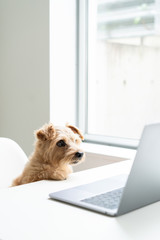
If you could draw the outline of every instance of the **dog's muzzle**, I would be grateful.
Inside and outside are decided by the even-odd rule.
[[[84,154],[83,152],[76,152],[74,157],[74,161],[71,163],[75,164],[79,162],[82,158]]]

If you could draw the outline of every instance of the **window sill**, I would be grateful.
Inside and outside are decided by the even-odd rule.
[[[75,172],[78,171],[86,170],[90,168],[93,168],[101,166],[118,162],[128,160],[133,160],[135,156],[136,152],[136,150],[124,148],[107,146],[105,145],[96,144],[88,143],[82,143],[82,149],[85,151],[86,155],[86,159],[84,162],[79,165],[73,167],[73,168]]]
[[[122,158],[133,159],[135,157],[136,151],[137,150],[132,149],[117,147],[108,146],[99,144],[87,143],[82,142],[82,147],[86,153],[91,153],[95,154],[111,156],[117,158],[115,157]]]

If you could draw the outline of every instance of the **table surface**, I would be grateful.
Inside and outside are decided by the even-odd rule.
[[[148,206],[116,218],[110,217],[63,203],[48,199],[48,193],[87,183],[116,175],[129,173],[132,164],[131,160],[121,162],[74,173],[65,181],[41,181],[16,187],[1,189],[0,192],[0,240],[48,240],[52,239],[61,240],[97,239],[98,240],[108,239],[117,240],[138,240],[144,240],[158,239],[160,235],[160,202]]]

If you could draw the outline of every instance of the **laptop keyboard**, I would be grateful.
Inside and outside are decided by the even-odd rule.
[[[102,194],[97,195],[93,197],[87,198],[80,201],[83,202],[95,205],[101,207],[110,209],[114,209],[118,208],[119,202],[120,202],[120,198],[124,188],[119,188],[121,189],[112,190],[114,191],[104,193]]]

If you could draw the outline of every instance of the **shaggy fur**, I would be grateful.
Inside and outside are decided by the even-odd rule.
[[[66,127],[57,127],[50,123],[51,124],[45,124],[42,128],[35,132],[36,138],[35,149],[32,155],[30,156],[29,161],[26,165],[21,175],[13,181],[12,186],[24,184],[41,180],[62,180],[67,179],[68,175],[72,172],[72,167],[71,165],[80,163],[84,160],[85,156],[84,152],[80,148],[80,144],[83,139],[83,135],[81,133],[78,128],[70,125],[66,125]]]

